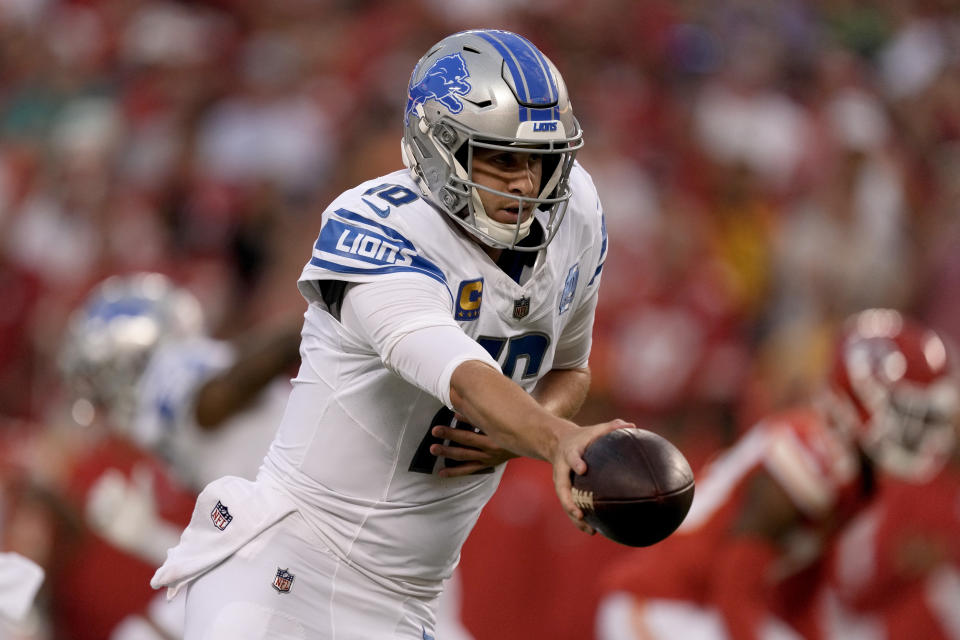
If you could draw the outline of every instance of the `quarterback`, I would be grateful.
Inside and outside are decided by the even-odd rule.
[[[302,361],[280,426],[255,482],[229,476],[210,483],[198,498],[191,523],[152,580],[154,588],[187,589],[187,638],[433,639],[438,597],[458,562],[461,547],[498,484],[507,459],[518,454],[551,462],[558,500],[577,528],[592,533],[571,497],[569,472],[584,473],[583,451],[592,440],[627,423],[618,420],[582,428],[570,420],[587,395],[593,318],[607,245],[600,202],[590,176],[574,159],[583,139],[562,79],[553,64],[527,39],[507,31],[481,30],[453,34],[432,47],[413,70],[403,117],[402,170],[363,183],[337,197],[322,214],[317,239],[297,285],[308,303],[300,348]]]

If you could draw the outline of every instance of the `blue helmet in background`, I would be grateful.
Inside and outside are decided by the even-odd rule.
[[[98,284],[71,316],[61,348],[59,364],[66,383],[73,396],[73,415],[77,422],[88,425],[93,419],[95,411],[104,411],[111,416],[111,426],[123,431],[132,419],[135,408],[137,386],[151,356],[163,341],[203,334],[204,328],[203,314],[199,302],[189,291],[175,285],[168,277],[158,273],[138,273],[130,275],[113,276]]]

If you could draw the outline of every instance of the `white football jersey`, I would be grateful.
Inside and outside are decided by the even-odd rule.
[[[370,345],[355,343],[323,298],[324,282],[369,282],[401,273],[417,273],[444,284],[450,312],[464,332],[485,348],[505,373],[529,392],[550,369],[586,366],[589,336],[580,362],[555,362],[555,353],[570,319],[581,305],[594,304],[607,245],[598,195],[588,173],[577,164],[571,174],[573,195],[560,230],[521,286],[456,225],[422,198],[406,170],[363,183],[339,196],[323,214],[320,233],[298,285],[309,303],[301,346],[302,363],[281,425],[263,470],[287,488],[305,516],[335,554],[390,589],[415,595],[434,595],[458,562],[460,549],[502,476],[503,464],[492,473],[442,479],[435,473],[445,463],[429,453],[429,446],[439,441],[429,433],[430,427],[454,416],[441,400],[390,371]]]
[[[138,384],[138,404],[131,435],[141,445],[157,453],[169,462],[181,480],[198,489],[215,479],[227,475],[254,479],[275,433],[285,407],[290,388],[289,379],[279,377],[264,389],[242,410],[228,418],[214,430],[205,430],[197,424],[194,415],[196,395],[205,382],[231,366],[237,357],[231,343],[204,337],[194,337],[161,345],[151,358]]]

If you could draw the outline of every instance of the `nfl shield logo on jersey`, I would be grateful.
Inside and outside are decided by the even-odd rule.
[[[293,573],[292,575],[287,569],[278,568],[273,583],[273,587],[280,593],[288,593],[290,590],[295,577]]]
[[[229,525],[233,518],[233,516],[229,513],[228,508],[218,501],[216,505],[210,514],[212,521],[218,529],[222,531]]]
[[[522,319],[528,315],[530,308],[530,301],[529,297],[523,296],[519,299],[514,301],[513,314],[513,318],[518,319]]]

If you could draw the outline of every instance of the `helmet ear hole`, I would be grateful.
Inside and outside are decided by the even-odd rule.
[[[561,167],[562,157],[558,155],[548,154],[543,154],[542,164],[541,184],[539,189],[541,196],[549,200],[555,198],[557,193],[557,188],[560,176],[559,174]],[[537,207],[541,210],[546,210],[550,207],[548,202],[544,202]],[[549,190],[549,192],[543,193]]]
[[[469,173],[471,168],[468,165],[468,157],[469,153],[468,149],[468,145],[465,141],[454,153],[453,156],[457,163]]]

